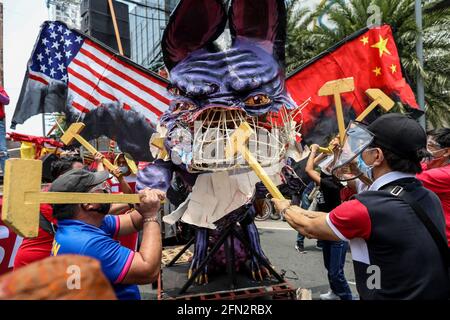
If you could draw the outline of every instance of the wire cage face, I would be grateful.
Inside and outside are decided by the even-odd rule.
[[[174,163],[180,162],[186,164],[191,172],[209,172],[240,169],[246,169],[250,167],[239,153],[227,159],[225,155],[226,146],[231,143],[231,136],[241,123],[247,122],[253,131],[246,146],[261,166],[266,167],[278,164],[284,158],[289,142],[293,140],[300,127],[292,118],[292,114],[283,108],[278,112],[256,117],[249,116],[241,109],[210,108],[201,113],[195,121],[189,124],[177,124],[175,128],[170,131],[168,138],[172,146],[171,158]]]

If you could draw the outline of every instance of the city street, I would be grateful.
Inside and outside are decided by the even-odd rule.
[[[306,288],[312,290],[312,299],[319,299],[319,294],[326,293],[329,289],[326,271],[323,264],[322,251],[316,248],[316,240],[305,239],[305,248],[307,253],[302,254],[297,252],[294,247],[296,239],[296,233],[287,223],[280,220],[277,221],[269,220],[257,222],[263,249],[275,267],[276,271],[284,275],[285,279],[294,287]],[[348,251],[345,268],[345,273],[347,280],[354,295],[357,295],[353,270],[353,266],[350,253]],[[150,286],[141,286],[141,291],[143,299],[156,299],[156,290],[152,290]]]

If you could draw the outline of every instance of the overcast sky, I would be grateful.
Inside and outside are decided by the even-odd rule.
[[[4,8],[4,28],[3,32],[4,42],[4,87],[11,99],[10,105],[5,106],[7,131],[12,131],[9,129],[11,120],[19,95],[26,69],[27,63],[31,55],[33,47],[38,35],[40,25],[48,18],[48,11],[45,4],[45,0],[3,0]],[[39,115],[27,120],[24,125],[18,125],[15,131],[22,133],[34,135],[42,135],[42,116]]]

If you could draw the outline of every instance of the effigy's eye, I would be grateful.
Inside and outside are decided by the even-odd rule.
[[[258,94],[247,98],[244,102],[246,106],[251,107],[257,107],[261,106],[266,105],[272,102],[272,101],[268,95],[262,94]]]

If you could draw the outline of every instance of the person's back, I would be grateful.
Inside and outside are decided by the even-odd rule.
[[[65,254],[75,254],[93,257],[101,261],[102,271],[110,281],[112,283],[118,299],[141,299],[137,285],[128,285],[118,284],[123,280],[129,269],[134,256],[134,251],[120,245],[113,239],[117,234],[119,230],[118,216],[107,215],[104,219],[103,223],[98,229],[97,227],[79,220],[69,219],[60,220],[58,226],[52,251],[53,256]]]
[[[379,191],[369,191],[358,194],[355,198],[367,208],[371,223],[370,235],[360,251],[351,253],[363,257],[354,261],[356,281],[359,285],[358,291],[363,299],[447,299],[450,293],[449,276],[440,253],[433,239],[426,228],[409,205],[400,198],[389,193],[389,186],[401,186],[418,202],[441,232],[443,239],[445,235],[444,230],[445,223],[440,202],[436,195],[422,186],[420,182],[412,177],[395,181],[385,186]],[[373,274],[367,272],[369,265],[379,267],[379,287],[368,285]]]

